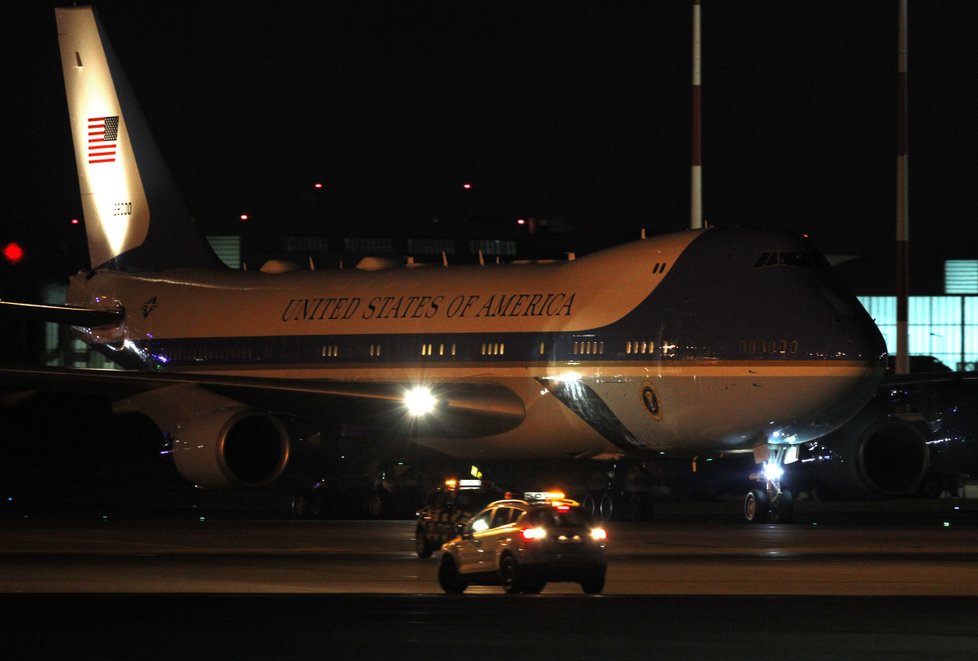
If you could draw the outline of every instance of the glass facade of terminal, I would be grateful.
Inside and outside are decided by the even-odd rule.
[[[908,346],[910,355],[931,355],[953,370],[975,370],[978,365],[978,295],[946,295],[942,296],[910,296],[908,303]],[[896,346],[896,296],[858,296],[859,300],[876,322],[884,337],[890,353],[894,353]]]

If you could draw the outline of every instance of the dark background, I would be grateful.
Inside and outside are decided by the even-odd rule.
[[[207,233],[239,232],[242,211],[268,234],[423,234],[451,219],[476,217],[509,230],[517,217],[536,217],[568,230],[562,246],[581,254],[610,243],[689,226],[691,2],[464,2],[129,2],[97,2],[100,16],[192,210]],[[862,256],[842,269],[859,294],[892,290],[895,201],[897,0],[703,1],[704,217],[710,224],[784,227],[807,233],[828,253]],[[975,182],[978,1],[910,2],[910,188],[911,276],[913,293],[940,293],[943,259],[977,257],[972,221],[978,211]],[[4,272],[5,291],[13,280],[56,271],[59,277],[86,265],[82,230],[68,222],[80,213],[52,4],[20,0],[1,9],[5,129],[0,242],[19,240],[29,255],[19,273]]]

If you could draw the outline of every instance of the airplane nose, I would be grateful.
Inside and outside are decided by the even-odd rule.
[[[835,282],[827,281],[822,283],[821,292],[826,303],[827,323],[834,328],[823,337],[827,342],[827,350],[833,352],[835,358],[866,363],[867,367],[880,371],[880,377],[885,370],[887,350],[884,338],[875,322],[866,311],[856,297],[843,289]]]

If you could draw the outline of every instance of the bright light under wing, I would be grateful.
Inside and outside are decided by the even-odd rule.
[[[404,402],[410,414],[414,416],[420,416],[425,415],[434,411],[436,404],[436,400],[429,388],[418,386],[406,392]]]

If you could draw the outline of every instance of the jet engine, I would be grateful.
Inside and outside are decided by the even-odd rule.
[[[279,477],[286,467],[290,452],[289,435],[282,423],[272,416],[245,406],[241,403],[193,384],[180,384],[146,392],[115,404],[115,412],[139,411],[151,418],[170,441],[170,452],[176,467],[183,477],[197,486],[212,489],[264,486]]]
[[[289,455],[289,437],[282,424],[272,416],[241,407],[229,409],[219,409],[197,417],[181,426],[172,441],[172,455],[177,469],[184,478],[198,486],[214,489],[263,486],[274,480],[284,471]]]
[[[926,430],[922,423],[913,423],[895,415],[885,401],[874,401],[841,428],[822,438],[802,446],[797,466],[803,471],[802,480],[812,480],[821,495],[838,498],[872,498],[905,496],[913,494],[928,469],[929,459]]]

